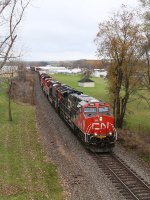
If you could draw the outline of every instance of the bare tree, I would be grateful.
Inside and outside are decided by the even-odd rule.
[[[5,84],[7,88],[8,105],[8,115],[9,121],[12,121],[12,117],[11,104],[12,90],[11,92],[12,88],[13,80],[14,76],[17,71],[17,67],[12,65],[14,64],[12,63],[10,63],[11,65],[7,67],[8,68],[0,72],[0,79],[4,84],[5,82]]]
[[[145,41],[141,31],[141,26],[137,22],[136,17],[136,13],[133,11],[129,11],[126,6],[122,6],[119,12],[114,13],[114,15],[108,20],[104,22],[99,24],[99,31],[97,35],[96,41],[98,53],[101,59],[103,56],[111,62],[108,72],[109,92],[111,98],[114,116],[115,118],[115,123],[118,128],[122,128],[123,124],[123,120],[126,112],[126,107],[132,94],[134,94],[138,88],[140,84],[141,78],[141,74],[138,73],[138,69],[139,65],[138,64],[142,49],[141,48],[141,44]]]
[[[14,76],[15,71],[14,70],[13,66],[12,65],[9,69],[8,75],[6,79],[6,80],[8,91],[7,90],[8,96],[8,113],[9,121],[12,121],[13,120],[12,115],[11,103],[11,99],[12,91],[11,92],[12,88],[12,83]]]
[[[23,17],[25,9],[26,9],[29,4],[30,0],[1,0],[0,3],[0,70],[3,68],[7,61],[12,60],[18,56],[13,54],[13,48],[15,44],[17,37],[18,28],[21,21]],[[8,108],[9,120],[12,121],[11,104],[11,94],[13,75],[14,75],[13,70],[14,70],[12,65],[6,69],[5,69],[7,76],[6,74],[5,80],[7,84],[8,88]]]
[[[31,0],[1,0],[0,3],[0,69],[4,66],[9,58],[13,58],[17,56],[16,55],[14,56],[12,52],[17,36],[18,27],[22,19],[24,12],[28,5],[30,1]]]

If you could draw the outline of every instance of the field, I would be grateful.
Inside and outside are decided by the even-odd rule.
[[[40,146],[35,124],[35,116],[34,107],[26,104],[17,103],[13,102],[12,105],[13,117],[13,121],[11,122],[8,121],[8,102],[6,98],[6,90],[5,86],[1,84],[0,87],[0,200],[19,200],[36,199],[41,200],[45,199],[50,200],[62,200],[62,189],[60,185],[56,169],[54,165],[50,164],[47,158],[44,154]]]
[[[56,74],[52,74],[51,76],[55,78],[55,79],[60,81],[60,82],[68,85],[80,91],[84,92],[84,94],[87,94],[92,96],[98,99],[108,100],[107,99],[107,90],[106,92],[107,86],[107,82],[103,79],[97,78],[93,78],[91,79],[95,81],[95,87],[93,88],[84,88],[77,86],[77,80],[78,82],[81,78],[81,76],[79,75],[72,75]]]
[[[137,100],[133,102],[128,104],[127,107],[127,112],[125,118],[125,128],[127,128],[131,130],[140,131],[140,132],[143,131],[147,133],[149,133],[150,131],[150,122],[149,124],[150,116],[150,109],[147,104],[146,101],[142,100]],[[57,80],[85,93],[98,99],[101,99],[105,101],[109,102],[108,95],[107,84],[107,80],[105,80],[102,78],[93,78],[91,79],[95,81],[95,87],[93,88],[82,88],[78,86],[77,85],[77,81],[81,79],[81,76],[77,75],[72,75],[56,74],[52,74],[52,78],[53,77]],[[147,96],[149,95],[147,94],[146,94]]]

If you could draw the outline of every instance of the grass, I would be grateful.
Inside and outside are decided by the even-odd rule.
[[[44,200],[62,200],[62,189],[59,183],[57,172],[55,166],[49,163],[40,146],[36,129],[35,122],[35,114],[34,107],[26,104],[12,103],[13,121],[11,122],[8,121],[7,106],[8,103],[6,97],[6,88],[0,84],[0,200],[25,200],[29,199]]]
[[[71,86],[71,87],[83,92],[85,94],[87,94],[94,97],[98,99],[101,99],[106,101],[108,100],[107,97],[107,93],[106,91],[107,87],[107,83],[104,79],[100,78],[92,78],[93,81],[95,81],[95,87],[93,88],[87,88],[79,87],[77,84],[77,80],[78,82],[81,78],[81,75],[72,75],[56,74],[52,74],[51,76],[55,78],[55,79],[60,81],[60,82],[68,85]]]
[[[150,110],[147,103],[143,100],[137,100],[133,102],[128,104],[127,107],[127,111],[125,119],[125,123],[126,128],[127,128],[134,131],[141,131],[149,133],[150,131],[150,122],[149,124],[150,116]],[[56,74],[52,74],[52,78],[53,76],[55,79],[72,87],[83,92],[84,93],[94,97],[98,99],[101,99],[107,102],[109,102],[107,87],[107,80],[105,80],[102,78],[93,78],[91,79],[95,81],[95,87],[93,88],[82,88],[78,86],[77,85],[77,81],[81,79],[81,76],[77,75],[72,75]],[[148,97],[148,95],[145,91],[145,95],[147,95]]]
[[[150,122],[149,124],[150,116],[150,109],[146,101],[141,99],[137,100],[128,104],[127,111],[126,124],[127,128],[141,132],[150,133]],[[147,96],[147,98],[150,94],[147,93],[149,92],[145,92],[145,96]]]
[[[150,157],[149,156],[141,155],[140,154],[141,159],[150,164]]]

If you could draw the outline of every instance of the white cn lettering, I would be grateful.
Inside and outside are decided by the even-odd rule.
[[[102,122],[100,128],[103,129],[107,128],[105,127],[107,126],[103,123]]]
[[[100,129],[107,129],[105,128],[109,129],[110,125],[112,127],[114,125],[109,122],[108,121],[105,125],[105,123],[101,123],[100,125]]]

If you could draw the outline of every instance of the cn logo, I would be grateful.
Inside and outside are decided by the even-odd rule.
[[[100,123],[100,129],[110,129],[108,128],[113,126],[111,125],[114,125],[109,122],[105,123],[107,124],[103,123]]]

